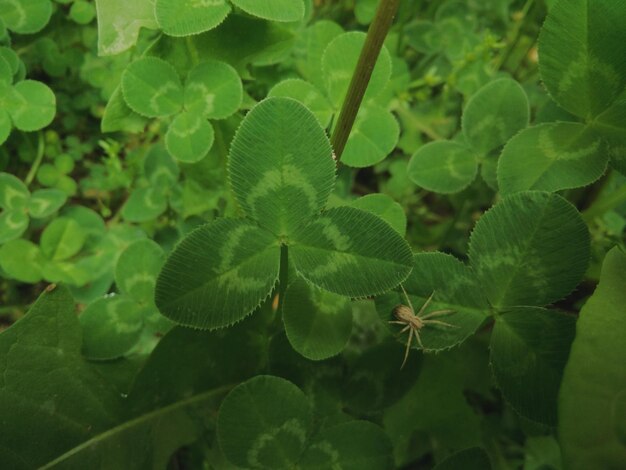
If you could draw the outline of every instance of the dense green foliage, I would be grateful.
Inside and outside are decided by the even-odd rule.
[[[403,0],[377,60],[342,154],[333,134],[367,39],[368,25],[380,19],[377,0],[0,0],[0,469],[257,469],[618,470],[626,467],[626,0]]]

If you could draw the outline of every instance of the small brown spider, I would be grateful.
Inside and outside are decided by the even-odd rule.
[[[405,327],[397,334],[401,334],[408,330],[409,332],[404,358],[401,368],[403,368],[407,360],[413,335],[421,348],[425,350],[420,337],[419,332],[424,326],[431,325],[437,325],[449,327],[457,327],[457,326],[438,320],[434,320],[431,318],[450,314],[455,312],[452,310],[440,310],[431,312],[425,315],[422,315],[430,303],[436,291],[434,291],[416,314],[409,297],[404,287],[400,285],[409,306],[398,304],[393,310],[396,320],[389,321],[389,323],[402,325]]]

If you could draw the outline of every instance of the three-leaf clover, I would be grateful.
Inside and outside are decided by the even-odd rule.
[[[61,191],[54,189],[40,189],[31,193],[23,182],[11,174],[5,173],[0,173],[0,210],[0,244],[20,237],[28,227],[30,218],[43,219],[55,213],[65,203],[67,196]]]
[[[240,77],[233,67],[223,62],[212,60],[201,62],[190,70],[183,86],[177,70],[166,61],[155,57],[143,57],[129,65],[122,77],[121,87],[125,101],[133,111],[145,117],[156,118],[174,117],[165,136],[165,143],[168,150],[174,157],[183,162],[198,162],[206,156],[214,143],[214,131],[208,119],[226,119],[238,110],[243,100],[243,89]]]
[[[269,98],[256,105],[245,118],[232,143],[229,160],[229,183],[245,218],[239,219],[226,218],[218,219],[193,231],[172,252],[158,278],[156,289],[156,305],[164,315],[183,325],[210,329],[228,326],[250,314],[272,291],[278,279],[282,251],[298,274],[310,283],[322,289],[347,297],[364,297],[381,293],[396,286],[410,274],[412,263],[411,249],[395,230],[377,216],[351,207],[340,207],[323,211],[335,181],[335,164],[328,138],[313,114],[297,101],[286,98]]]

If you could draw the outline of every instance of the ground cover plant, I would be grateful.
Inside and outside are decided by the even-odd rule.
[[[618,470],[626,467],[626,0],[183,0],[0,0],[0,469],[259,469]]]

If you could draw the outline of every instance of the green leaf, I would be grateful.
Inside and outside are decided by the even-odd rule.
[[[505,143],[520,130],[528,126],[530,113],[528,99],[524,90],[515,80],[505,78],[494,81],[486,85],[470,98],[463,112],[462,121],[462,129],[467,141],[478,152],[485,154]]]
[[[623,309],[626,304],[626,256],[617,246],[606,255],[598,287],[582,309],[576,327],[576,335],[565,370],[559,396],[559,421],[558,434],[564,458],[564,468],[575,470],[617,469],[626,466],[626,376],[623,371],[626,358],[626,345],[623,334],[626,329],[626,316]]]
[[[23,209],[26,205],[30,196],[28,189],[22,181],[16,177],[8,173],[0,173],[0,208],[9,210],[10,209]]]
[[[20,130],[29,132],[41,129],[49,125],[54,119],[56,112],[56,97],[50,88],[43,83],[31,80],[25,80],[16,84],[8,98],[8,109],[15,127]]]
[[[165,145],[170,154],[180,161],[187,163],[194,163],[203,159],[209,152],[214,142],[214,131],[212,126],[205,118],[198,114],[191,112],[182,112],[171,123],[165,136]]]
[[[4,243],[11,240],[18,238],[25,232],[29,224],[29,217],[25,212],[18,210],[5,210],[0,215],[0,243]]]
[[[3,109],[0,109],[0,145],[4,144],[8,138],[11,132],[12,128],[12,124],[10,116],[8,112]]]
[[[115,90],[109,99],[104,112],[101,123],[101,130],[106,133],[109,132],[123,131],[131,133],[139,133],[146,127],[148,120],[143,116],[134,112],[125,102],[122,89],[120,84]]]
[[[139,306],[132,300],[123,296],[114,296],[99,299],[92,303],[83,311],[79,317],[83,332],[83,344],[82,349],[83,355],[89,359],[98,360],[109,360],[121,357],[132,349],[138,341],[144,326],[142,313]]]
[[[325,86],[331,102],[338,109],[341,105],[345,97],[361,51],[365,42],[366,33],[361,32],[348,32],[335,37],[328,45],[322,57],[322,70],[325,77]],[[373,98],[384,90],[391,76],[391,59],[388,51],[384,46],[375,65],[364,99]]]
[[[4,56],[0,55],[0,86],[4,87],[12,84],[13,78],[13,72],[10,65]]]
[[[154,14],[154,2],[150,0],[134,0],[130,4],[125,0],[96,0],[98,32],[98,55],[113,55],[118,54],[130,48],[136,44],[141,28],[156,29],[158,28]]]
[[[144,174],[153,186],[158,187],[170,187],[177,182],[180,174],[180,170],[176,162],[162,144],[152,145],[147,152],[144,161]]]
[[[305,10],[305,6],[303,0],[264,0],[262,3],[257,0],[230,0],[234,5],[240,8],[247,13],[257,17],[272,21],[291,22],[298,21],[304,18]]]
[[[481,292],[481,287],[472,270],[454,257],[443,253],[433,252],[414,255],[414,269],[403,285],[416,314],[432,294],[433,298],[426,311],[420,317],[435,311],[449,310],[450,312],[431,319],[444,322],[452,326],[437,324],[427,324],[419,331],[420,339],[424,349],[429,352],[446,350],[458,345],[472,335],[486,319],[489,307]],[[393,312],[398,305],[410,306],[403,292],[398,291],[388,293],[376,299],[377,310],[384,323],[396,334],[403,329],[402,325],[390,326],[389,322],[397,320]],[[405,333],[397,339],[406,344],[409,332]],[[419,342],[412,340],[410,346],[420,348]]]
[[[28,202],[28,210],[31,217],[37,219],[45,218],[55,213],[64,205],[67,200],[67,195],[62,191],[55,189],[41,189],[33,192]]]
[[[81,25],[87,25],[95,18],[96,14],[96,10],[94,5],[85,0],[75,0],[70,9],[69,16],[73,21]]]
[[[296,66],[304,78],[311,82],[316,87],[321,90],[325,89],[326,85],[326,76],[322,70],[322,58],[327,45],[335,38],[343,33],[342,27],[336,23],[332,21],[322,19],[315,22],[300,32],[296,39],[296,43],[294,49],[294,54],[296,57]]]
[[[65,260],[73,256],[79,252],[85,243],[86,235],[81,226],[75,220],[68,218],[60,217],[52,221],[43,232],[40,240],[41,250],[46,257],[54,261],[60,261]]]
[[[406,233],[407,219],[404,210],[400,204],[396,202],[389,196],[385,194],[370,194],[359,198],[352,202],[349,206],[369,212],[379,217],[386,222],[403,237]]]
[[[490,470],[492,467],[488,454],[480,447],[473,447],[459,451],[450,456],[434,467],[434,470]]]
[[[531,306],[542,306],[558,300],[571,292],[581,280],[588,266],[590,253],[590,239],[588,230],[579,213],[571,204],[559,195],[536,191],[517,193],[504,199],[483,215],[476,225],[470,240],[469,255],[471,263],[492,306],[497,307],[526,305]]]
[[[0,249],[0,266],[10,277],[19,281],[34,284],[42,280],[42,268],[43,258],[40,250],[38,246],[27,240],[17,239],[4,244]]]
[[[576,317],[555,311],[532,307],[519,307],[506,311],[497,317],[490,344],[490,360],[495,379],[506,400],[524,417],[549,426],[555,427],[557,423],[557,397],[563,373],[575,332]]]
[[[349,207],[338,207],[327,211],[307,225],[302,225],[290,240],[290,257],[297,271],[306,279],[324,289],[338,294],[353,297],[363,297],[380,294],[396,286],[407,278],[412,268],[412,257],[410,247],[394,229],[378,217],[367,212]]]
[[[184,94],[180,78],[174,67],[164,60],[153,57],[143,57],[130,64],[123,73],[121,85],[125,101],[131,109],[141,115],[148,117],[163,117],[178,113],[183,107]]]
[[[305,357],[312,360],[323,360],[338,354],[344,349],[351,335],[352,329],[352,307],[349,299],[317,288],[309,285],[306,281],[299,279],[290,285],[285,295],[283,306],[283,318],[286,333],[290,343],[296,351]]]
[[[193,0],[156,0],[154,7],[156,19],[164,33],[171,36],[180,37],[198,34],[212,29],[218,26],[227,17],[231,10],[231,7],[226,0],[212,0],[208,2]]]
[[[400,131],[399,125],[393,114],[378,106],[370,106],[360,110],[343,153],[341,161],[346,165],[359,168],[371,166],[385,159],[393,150],[398,142]]]
[[[234,388],[224,400],[220,408],[217,421],[217,434],[221,449],[230,462],[237,466],[254,469],[268,468],[279,469],[293,468],[300,458],[312,426],[312,411],[306,396],[293,384],[283,379],[270,376],[258,376]]]
[[[313,440],[303,455],[298,467],[304,470],[323,470],[333,468],[345,470],[382,470],[395,468],[392,449],[392,444],[387,435],[380,427],[367,421],[353,421],[339,424],[323,430]]]
[[[153,300],[156,281],[159,272],[164,262],[165,258],[164,252],[158,244],[151,240],[137,240],[128,246],[121,254],[118,260],[115,270],[115,282],[120,292],[127,295],[134,300],[146,304],[151,304]]]
[[[459,192],[466,188],[475,180],[478,169],[478,163],[473,151],[464,145],[451,141],[442,140],[429,143],[420,147],[411,158],[408,167],[409,178],[417,185],[431,191],[446,194]]]
[[[331,104],[328,100],[315,86],[308,82],[301,79],[287,79],[275,85],[268,94],[268,97],[283,97],[295,99],[301,103],[315,115],[321,126],[325,128],[329,125],[334,112]]]
[[[243,88],[240,77],[235,69],[225,62],[211,60],[200,63],[189,72],[185,85],[185,110],[203,116],[209,119],[224,119],[235,113],[242,104],[243,96]]]
[[[504,148],[499,160],[498,169],[498,186],[503,195],[526,190],[537,190],[554,191],[585,186],[594,182],[605,172],[609,157],[600,138],[583,124],[559,122],[541,125],[524,130],[510,140]]]
[[[52,3],[48,0],[0,0],[0,16],[9,30],[19,34],[32,34],[38,32],[46,26],[52,14]]]
[[[320,212],[328,198],[334,182],[335,168],[328,139],[317,120],[302,104],[288,98],[269,98],[256,105],[245,118],[232,141],[228,166],[230,183],[239,205],[245,214],[278,236],[287,236],[302,226],[311,217]]]
[[[120,399],[114,391],[105,386],[80,355],[81,333],[72,298],[66,288],[50,286],[24,317],[0,335],[0,363],[3,373],[0,383],[0,412],[3,418],[0,422],[0,467],[20,470],[40,467],[55,457],[113,425]]]
[[[130,222],[145,222],[155,219],[163,213],[167,208],[167,200],[162,188],[158,187],[148,187],[134,190],[128,199],[122,210],[122,215],[124,219]]]
[[[213,329],[231,325],[247,316],[269,295],[278,278],[280,253],[279,244],[273,235],[250,222],[238,219],[218,219],[195,230],[179,243],[167,260],[158,278],[156,288],[156,304],[162,314],[179,324],[206,329]]]
[[[620,1],[602,0],[560,0],[551,9],[542,29],[539,40],[539,60],[541,76],[552,97],[566,110],[582,118],[591,119],[609,107],[626,86],[626,61],[623,54],[623,45],[626,41],[626,30],[623,26],[626,22],[626,4]]]

